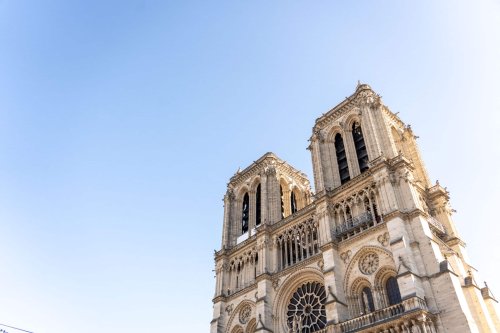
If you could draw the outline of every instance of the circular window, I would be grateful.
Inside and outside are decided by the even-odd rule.
[[[308,282],[299,287],[290,300],[287,310],[287,324],[291,332],[304,333],[313,333],[326,327],[326,314],[325,310],[326,294],[324,286],[316,282]]]
[[[251,305],[246,305],[240,310],[239,317],[240,323],[245,324],[249,321],[251,314],[252,310],[250,306]]]
[[[378,267],[379,263],[379,258],[377,254],[372,252],[371,252],[362,257],[359,262],[359,268],[362,273],[366,275],[369,275],[374,273]]]

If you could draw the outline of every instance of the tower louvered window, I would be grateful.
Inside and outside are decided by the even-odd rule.
[[[361,127],[358,123],[354,123],[352,129],[353,138],[360,172],[365,172],[368,168],[368,156],[364,139]]]
[[[249,213],[249,197],[248,193],[245,193],[243,200],[242,213],[242,234],[246,233],[248,231]]]
[[[285,207],[284,205],[283,190],[281,184],[280,186],[280,192],[281,208],[281,218],[284,218],[284,211],[285,213],[284,209]]]
[[[261,186],[260,183],[257,187],[256,194],[256,226],[260,225],[261,221]]]
[[[350,178],[348,165],[347,161],[346,154],[342,137],[339,133],[335,137],[335,147],[338,166],[340,176],[341,184],[343,184],[349,180]]]
[[[297,204],[295,194],[293,191],[291,191],[290,200],[291,214],[295,213],[297,210]]]

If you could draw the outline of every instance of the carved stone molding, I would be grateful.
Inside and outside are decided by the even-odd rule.
[[[383,246],[386,247],[389,243],[389,234],[390,233],[386,232],[377,237],[377,241]]]
[[[370,275],[374,273],[377,269],[379,265],[379,257],[377,253],[373,252],[370,252],[366,254],[359,260],[359,269],[362,273],[366,275]]]
[[[322,270],[323,270],[324,264],[324,263],[323,259],[321,259],[317,262],[317,266]]]
[[[279,286],[280,282],[280,278],[279,277],[275,277],[277,278],[274,278],[272,282],[272,287],[273,285],[274,290],[277,290]]]
[[[340,256],[344,263],[345,264],[349,263],[352,253],[351,250],[348,250],[340,254]]]
[[[239,320],[241,324],[246,324],[249,320],[251,316],[252,310],[251,306],[248,304],[246,304],[240,309],[239,314]]]
[[[232,304],[228,304],[230,305],[226,306],[225,311],[226,311],[228,315],[232,315],[231,314],[234,308],[234,305]]]

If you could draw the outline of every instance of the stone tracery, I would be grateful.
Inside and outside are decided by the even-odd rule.
[[[326,314],[325,310],[326,294],[324,286],[316,282],[307,282],[298,288],[290,300],[287,310],[287,322],[290,333],[310,333],[318,331],[326,326]]]

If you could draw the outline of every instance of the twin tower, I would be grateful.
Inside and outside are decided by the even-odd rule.
[[[497,332],[500,328],[497,303],[486,286],[477,285],[476,271],[471,265],[451,217],[448,192],[438,184],[431,183],[420,155],[412,129],[404,123],[382,103],[380,97],[367,84],[358,84],[354,94],[316,120],[310,142],[314,175],[314,194],[306,176],[271,153],[266,154],[230,179],[224,201],[224,218],[221,250],[215,253],[216,282],[211,333],[326,333],[367,332],[374,333]]]

